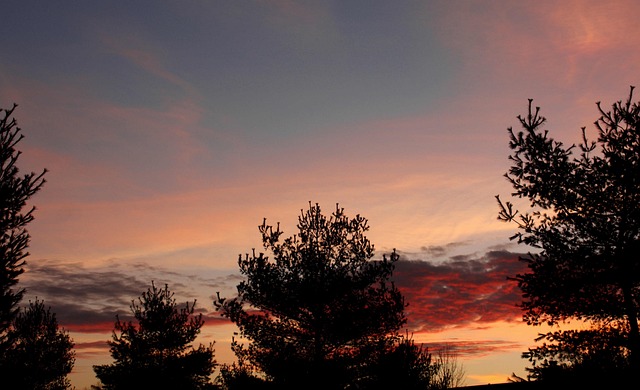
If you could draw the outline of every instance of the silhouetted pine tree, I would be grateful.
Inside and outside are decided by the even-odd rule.
[[[201,314],[193,316],[195,301],[191,305],[187,302],[185,307],[179,309],[173,296],[166,285],[160,290],[153,284],[137,301],[132,301],[130,308],[137,323],[121,321],[118,316],[113,334],[113,340],[109,342],[111,355],[115,361],[113,364],[94,366],[94,371],[106,390],[138,389],[202,389],[215,388],[210,382],[210,377],[215,367],[213,344],[208,347],[200,345],[197,349],[190,346],[199,333],[204,321]]]
[[[24,272],[25,258],[29,255],[26,251],[30,237],[26,229],[26,225],[33,220],[33,208],[24,211],[28,199],[41,189],[45,182],[44,177],[46,170],[39,174],[31,173],[19,177],[17,162],[21,152],[17,150],[16,146],[23,138],[16,121],[12,116],[16,105],[7,110],[0,109],[0,276],[0,347],[4,340],[8,327],[18,311],[18,305],[24,294],[24,289],[16,287],[19,276]]]
[[[372,378],[368,369],[378,365],[377,358],[398,340],[398,331],[405,322],[404,299],[396,287],[389,281],[398,256],[394,251],[389,258],[373,261],[374,248],[364,234],[369,228],[366,219],[358,215],[350,220],[339,206],[329,218],[322,214],[319,205],[311,205],[298,219],[298,234],[281,240],[283,232],[263,222],[259,228],[265,249],[273,254],[272,260],[262,253],[239,257],[240,271],[247,279],[238,285],[238,298],[229,300],[219,297],[215,303],[222,315],[231,319],[239,328],[241,336],[249,340],[247,347],[237,342],[234,347],[243,365],[242,379],[256,372],[278,388],[302,388],[311,384],[317,388],[334,389],[357,383],[364,387]],[[224,366],[223,370],[232,371],[234,367]],[[234,377],[231,371],[227,376]]]
[[[29,306],[20,311],[13,321],[7,335],[6,347],[0,353],[3,363],[0,367],[0,387],[10,389],[59,390],[71,388],[67,376],[72,370],[75,360],[75,355],[73,351],[73,342],[65,330],[59,328],[55,314],[45,307],[42,301],[37,300],[33,302],[29,302]]]
[[[533,376],[540,378],[545,370],[555,373],[559,369],[581,369],[584,374],[597,375],[631,366],[636,373],[640,368],[640,335],[638,321],[640,314],[640,179],[640,104],[632,102],[633,86],[625,103],[619,101],[607,112],[597,103],[601,115],[595,123],[598,131],[597,141],[588,141],[586,131],[582,128],[583,143],[567,147],[551,138],[543,127],[546,119],[539,115],[539,107],[533,108],[530,99],[528,114],[518,118],[523,130],[516,133],[509,127],[512,166],[506,175],[514,189],[514,197],[527,199],[531,212],[519,213],[509,201],[503,204],[498,197],[500,208],[499,219],[516,223],[520,231],[511,238],[534,248],[536,252],[523,259],[528,265],[529,272],[515,276],[523,295],[524,320],[530,325],[563,323],[573,319],[589,323],[592,328],[588,330],[553,331],[540,336],[544,344],[523,354],[533,363]]]

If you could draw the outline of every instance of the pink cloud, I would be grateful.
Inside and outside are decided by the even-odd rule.
[[[594,123],[594,101],[612,101],[622,98],[628,85],[637,83],[637,64],[640,60],[640,53],[633,49],[640,44],[640,28],[634,15],[640,11],[640,5],[632,0],[609,3],[597,1],[556,1],[520,2],[508,5],[502,2],[483,2],[481,6],[474,2],[458,3],[449,7],[438,7],[439,15],[435,31],[441,43],[450,49],[459,66],[459,72],[449,87],[452,98],[449,103],[457,107],[466,108],[464,116],[476,118],[476,113],[466,110],[472,105],[494,117],[513,118],[512,114],[525,107],[521,100],[532,98],[545,109],[555,128],[572,129]],[[487,123],[481,120],[474,123]]]

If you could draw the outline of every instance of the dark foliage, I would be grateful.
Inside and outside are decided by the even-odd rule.
[[[50,308],[45,309],[43,301],[30,302],[28,307],[20,311],[12,323],[7,335],[7,348],[1,351],[3,365],[0,368],[0,375],[2,379],[2,384],[8,388],[23,389],[54,390],[71,388],[67,376],[72,370],[75,360],[73,349],[73,342],[67,333],[58,326],[55,313],[51,313]]]
[[[627,342],[627,334],[614,327],[600,326],[594,329],[577,331],[573,330],[557,331],[542,335],[537,340],[547,340],[542,346],[530,349],[524,355],[534,366],[529,369],[531,378],[550,382],[583,383],[598,381],[609,384],[615,379],[625,378],[631,375],[632,371],[626,346]]]
[[[427,348],[415,344],[414,340],[408,337],[402,337],[397,343],[387,350],[382,352],[375,365],[367,367],[368,371],[363,388],[382,389],[391,389],[424,390],[428,389],[433,390],[445,389],[447,387],[442,387],[434,386],[434,379],[436,378],[438,367]]]
[[[319,388],[334,389],[367,382],[371,368],[376,366],[378,357],[398,340],[398,330],[405,322],[403,297],[394,285],[388,282],[398,257],[395,252],[379,261],[373,261],[374,248],[364,234],[369,229],[366,219],[360,216],[350,219],[339,206],[330,217],[323,216],[319,205],[311,205],[298,219],[298,234],[283,240],[281,230],[266,224],[266,219],[259,228],[265,249],[273,254],[273,260],[261,253],[239,258],[240,271],[247,279],[238,285],[238,298],[229,300],[220,297],[215,303],[221,314],[231,319],[239,328],[241,336],[250,341],[247,346],[234,341],[234,349],[240,363],[222,368],[222,377],[246,380],[260,378],[280,388],[296,388],[311,383]]]
[[[34,208],[24,211],[28,199],[41,189],[45,181],[43,177],[46,170],[39,174],[31,173],[21,176],[16,164],[21,152],[16,150],[16,146],[23,138],[16,121],[12,116],[16,106],[7,110],[0,109],[0,164],[0,309],[0,343],[2,343],[11,322],[19,310],[18,305],[24,294],[24,289],[17,288],[18,278],[24,271],[25,259],[28,255],[26,251],[30,237],[25,227],[28,223],[32,221]]]
[[[209,379],[215,366],[213,344],[208,347],[200,345],[197,349],[190,346],[199,333],[204,321],[201,314],[193,316],[195,303],[179,309],[173,296],[166,285],[160,290],[153,284],[137,301],[133,301],[130,307],[137,323],[121,321],[117,316],[112,341],[109,341],[111,355],[116,362],[109,365],[94,366],[94,371],[106,389],[139,389],[146,388],[169,389],[202,389],[213,388]]]
[[[231,348],[236,356],[236,361],[231,364],[223,364],[220,369],[220,373],[216,381],[224,388],[230,390],[257,389],[277,389],[278,387],[265,379],[263,374],[259,372],[259,368],[249,361],[248,350],[233,337],[231,345]]]
[[[519,213],[511,203],[498,201],[501,208],[499,219],[516,223],[520,231],[511,238],[535,248],[534,253],[523,259],[528,264],[529,272],[515,276],[523,295],[523,320],[532,325],[547,323],[552,325],[571,320],[580,320],[593,326],[590,330],[549,332],[537,340],[546,340],[545,344],[524,354],[533,364],[533,377],[542,377],[546,371],[575,369],[593,373],[594,367],[607,368],[623,371],[631,364],[636,370],[640,367],[640,348],[638,326],[640,295],[640,114],[640,106],[632,101],[633,86],[626,102],[619,101],[607,112],[597,104],[601,117],[595,122],[598,132],[597,141],[589,141],[584,127],[582,131],[582,143],[568,147],[552,139],[542,127],[546,120],[530,102],[528,116],[519,118],[523,131],[516,133],[509,127],[512,166],[506,176],[513,186],[515,197],[529,199],[530,211]]]

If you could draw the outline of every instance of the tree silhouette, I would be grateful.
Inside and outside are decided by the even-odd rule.
[[[208,347],[200,345],[197,349],[190,346],[199,333],[204,321],[201,314],[194,316],[195,301],[191,305],[187,302],[185,307],[179,309],[173,295],[166,284],[163,289],[159,289],[152,283],[151,287],[138,298],[138,302],[132,301],[130,308],[137,323],[122,321],[117,317],[111,342],[109,341],[111,355],[116,362],[112,364],[94,366],[94,371],[106,389],[140,389],[144,388],[175,389],[200,389],[213,388],[209,380],[215,366],[213,344]]]
[[[452,354],[441,352],[434,358],[427,348],[422,345],[417,345],[408,333],[402,337],[390,348],[382,352],[375,365],[369,368],[368,374],[371,379],[368,388],[377,389],[390,389],[394,388],[412,390],[443,390],[456,387],[461,384],[463,373],[461,369],[457,364]]]
[[[640,294],[640,138],[640,106],[632,101],[633,90],[631,86],[628,100],[614,103],[611,111],[606,111],[597,103],[600,116],[595,123],[598,131],[597,141],[589,141],[583,127],[581,144],[567,147],[551,138],[542,127],[545,122],[537,106],[534,110],[530,99],[527,117],[518,117],[524,131],[516,133],[509,127],[512,166],[506,175],[514,189],[513,197],[529,199],[530,211],[519,213],[511,203],[498,201],[500,208],[499,219],[516,223],[520,231],[511,238],[533,247],[536,251],[525,258],[529,271],[514,277],[522,291],[523,318],[530,326],[545,323],[552,325],[574,319],[590,323],[593,329],[582,331],[554,331],[543,335],[537,340],[545,340],[545,344],[524,354],[533,364],[533,377],[539,377],[544,369],[598,367],[620,368],[630,364],[637,370],[640,366],[640,337],[638,329]]]
[[[31,173],[21,176],[16,164],[21,152],[16,149],[16,145],[24,138],[13,115],[16,105],[10,109],[0,109],[0,247],[0,345],[4,340],[8,327],[19,310],[18,305],[24,294],[24,289],[16,288],[18,277],[24,272],[25,258],[29,255],[26,251],[30,237],[25,227],[28,223],[32,221],[34,208],[24,211],[28,199],[41,189],[45,182],[44,177],[46,170],[39,174]]]
[[[428,350],[421,345],[416,345],[413,339],[408,337],[400,339],[396,346],[382,353],[376,365],[370,370],[369,375],[375,379],[372,382],[376,384],[376,388],[385,389],[393,389],[422,390],[431,389],[430,385],[435,375],[435,365],[431,355]]]
[[[319,206],[310,204],[309,209],[298,217],[298,234],[283,240],[281,228],[268,225],[265,220],[259,228],[265,250],[273,253],[273,260],[261,253],[239,258],[240,271],[247,278],[237,286],[238,298],[229,300],[219,297],[215,304],[223,316],[231,319],[238,327],[241,335],[249,341],[248,347],[235,341],[234,349],[243,367],[242,378],[246,379],[253,372],[262,373],[268,382],[279,388],[295,388],[313,383],[318,388],[341,388],[349,384],[358,384],[362,388],[367,380],[366,368],[375,366],[375,359],[381,352],[389,349],[398,338],[397,331],[405,322],[403,296],[389,280],[398,257],[395,252],[379,261],[371,261],[375,249],[364,234],[369,229],[367,220],[359,215],[350,220],[338,206],[330,217],[323,215]]]
[[[50,308],[45,309],[44,302],[37,300],[29,303],[29,307],[22,309],[14,319],[8,332],[6,347],[0,352],[3,363],[0,367],[0,374],[3,386],[9,386],[6,388],[54,390],[71,388],[67,376],[72,370],[75,360],[73,349],[73,342],[65,330],[59,328],[56,318],[55,313],[51,313]]]

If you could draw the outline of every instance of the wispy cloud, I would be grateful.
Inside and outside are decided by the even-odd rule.
[[[84,359],[103,358],[108,353],[109,347],[107,343],[107,339],[105,336],[105,340],[97,341],[89,341],[75,342],[74,349],[78,358]]]
[[[431,352],[436,353],[439,351],[444,351],[455,355],[455,356],[467,358],[470,357],[476,357],[490,355],[491,353],[517,349],[521,349],[522,347],[521,343],[515,342],[508,340],[454,340],[456,341],[434,342],[425,343]]]
[[[177,73],[169,71],[163,60],[167,60],[168,56],[162,54],[162,52],[158,45],[153,45],[149,42],[137,36],[122,32],[116,33],[109,31],[110,32],[101,34],[103,44],[108,51],[129,61],[143,71],[179,88],[188,96],[193,97],[197,96],[197,89]]]
[[[117,314],[123,319],[131,318],[129,306],[135,300],[154,283],[160,287],[166,283],[174,294],[179,305],[197,299],[196,309],[210,326],[216,323],[228,323],[216,315],[210,298],[217,291],[232,292],[240,276],[234,275],[205,275],[194,272],[179,272],[142,263],[132,264],[119,264],[115,261],[110,266],[89,268],[77,263],[61,263],[53,261],[40,260],[28,262],[27,271],[21,279],[21,283],[27,290],[26,298],[44,300],[46,305],[51,306],[62,326],[69,331],[83,333],[111,333]]]
[[[454,243],[449,243],[442,245],[434,245],[424,246],[420,248],[423,253],[429,258],[440,258],[447,255],[453,249],[461,247],[467,244],[467,242],[452,242]]]

